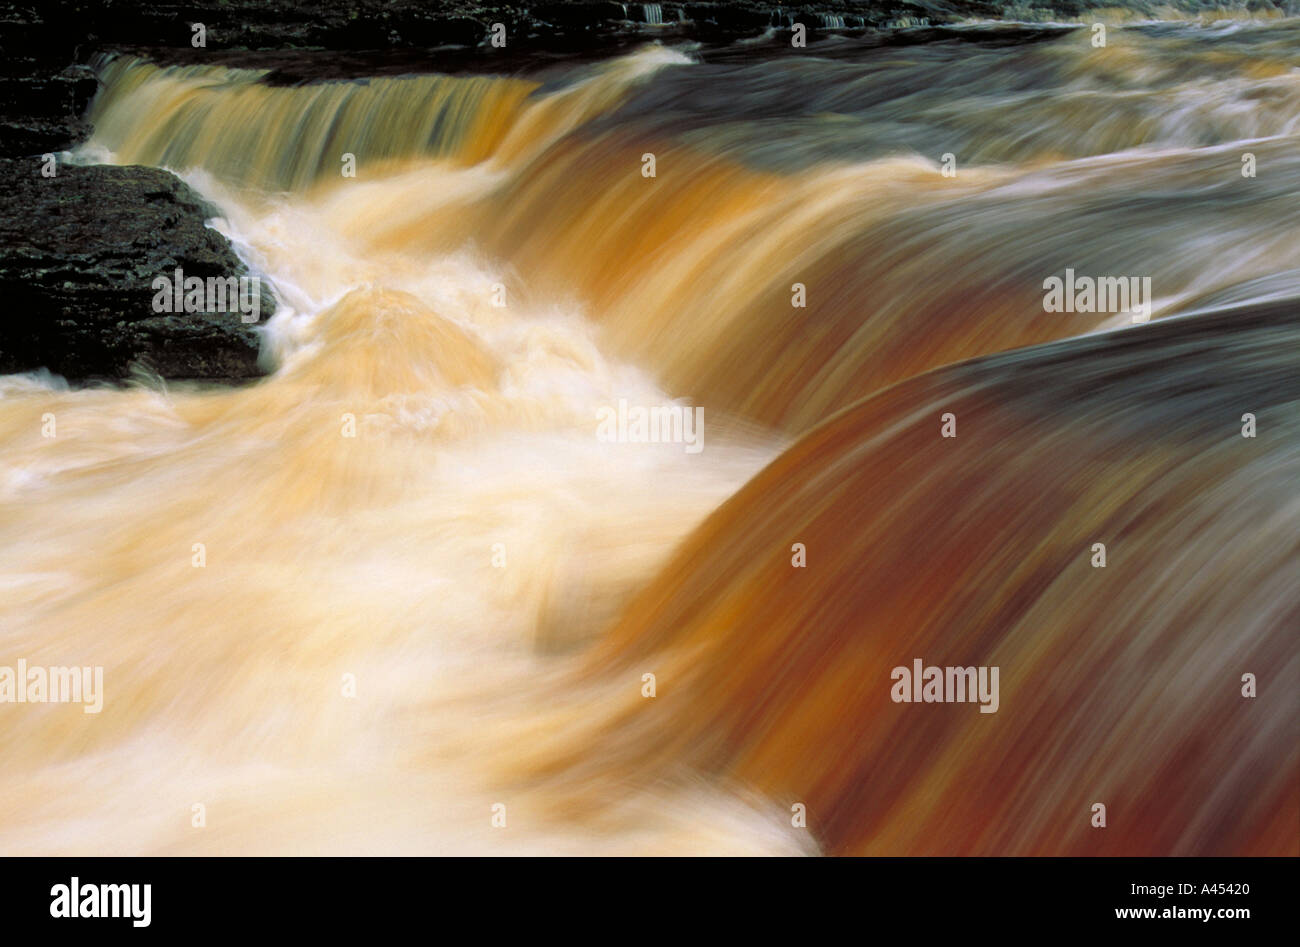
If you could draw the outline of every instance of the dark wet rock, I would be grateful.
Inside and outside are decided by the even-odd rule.
[[[687,3],[685,7],[685,16],[697,25],[709,25],[734,30],[761,30],[772,24],[774,8],[765,4],[761,5],[717,3]]]
[[[67,29],[61,31],[33,11],[15,11],[12,7],[0,6],[0,155],[37,154],[62,150],[88,136],[89,128],[81,117],[97,88],[96,78],[88,66],[74,62],[77,51],[76,43],[69,41]]]
[[[0,154],[13,155],[36,155],[62,151],[74,144],[89,137],[90,127],[80,115],[45,115],[29,113],[0,116]]]
[[[1055,19],[1086,14],[1088,9],[1121,6],[1154,16],[1161,7],[1300,12],[1300,0],[1057,0],[839,0],[793,4],[756,0],[698,0],[653,4],[613,2],[609,0],[546,0],[538,5],[467,0],[296,0],[191,0],[182,3],[139,0],[46,0],[28,5],[0,0],[0,75],[40,79],[33,88],[0,84],[0,126],[18,114],[10,139],[47,145],[51,136],[36,129],[24,132],[34,114],[49,119],[52,112],[22,105],[45,93],[43,84],[73,62],[86,63],[97,52],[117,50],[144,51],[161,62],[220,62],[232,65],[259,65],[273,52],[302,66],[286,69],[286,75],[302,72],[312,79],[329,66],[294,55],[309,51],[339,53],[340,77],[394,69],[393,59],[420,69],[423,50],[423,68],[512,71],[546,65],[557,55],[609,55],[637,42],[699,38],[710,43],[720,43],[802,23],[810,33],[939,25],[971,18]],[[504,25],[508,42],[504,49],[489,45],[495,24]],[[203,24],[205,45],[196,48],[196,24]],[[72,142],[83,130],[69,126]],[[84,96],[84,84],[69,93]]]
[[[541,22],[561,26],[589,27],[607,23],[617,23],[628,19],[627,12],[623,4],[614,2],[566,2],[564,3],[545,3],[528,8],[529,12]]]
[[[247,272],[223,236],[203,224],[210,211],[189,187],[169,172],[145,167],[58,167],[54,177],[44,177],[37,159],[0,159],[0,297],[6,301],[0,320],[0,374],[45,368],[72,379],[124,378],[138,362],[167,378],[246,378],[262,374],[257,363],[259,339],[254,327],[243,323],[239,312],[155,313],[153,280],[182,268],[186,277],[239,277]],[[259,325],[273,313],[274,302],[263,288]]]

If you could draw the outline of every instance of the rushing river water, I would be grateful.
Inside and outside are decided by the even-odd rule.
[[[775,37],[719,48],[653,46],[597,63],[556,64],[515,77],[437,74],[276,86],[254,71],[105,58],[84,159],[170,167],[214,204],[220,229],[281,302],[264,335],[269,377],[241,389],[141,381],[128,389],[69,389],[51,376],[0,377],[0,663],[104,666],[104,707],[10,706],[0,738],[0,851],[7,853],[463,853],[1296,854],[1300,799],[1300,195],[1300,27],[1291,21],[1114,26],[1100,49],[1086,27],[960,28],[923,45],[833,37],[796,51]],[[998,711],[891,701],[890,670],[913,662],[1001,668]],[[1066,273],[1148,280],[1149,323],[1122,312],[1045,312],[1043,281]],[[611,443],[599,421],[622,406],[702,408],[698,443]],[[1111,812],[1105,831],[1089,824],[1095,802]]]

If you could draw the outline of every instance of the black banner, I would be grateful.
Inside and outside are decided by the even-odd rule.
[[[0,902],[7,931],[107,933],[130,936],[229,933],[341,934],[403,929],[436,919],[441,925],[456,918],[486,932],[516,925],[629,932],[648,926],[665,934],[687,921],[692,928],[763,929],[784,922],[811,930],[839,920],[862,932],[904,928],[926,935],[947,931],[989,934],[1061,930],[1130,930],[1143,936],[1204,935],[1220,938],[1294,922],[1294,859],[855,859],[813,860],[557,859],[541,865],[530,859],[278,859],[88,858],[6,860]]]

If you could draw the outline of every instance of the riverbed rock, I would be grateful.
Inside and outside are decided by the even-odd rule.
[[[73,380],[125,378],[139,365],[167,378],[240,379],[258,376],[259,337],[254,325],[243,323],[241,312],[156,313],[154,279],[183,270],[185,277],[237,277],[249,275],[226,239],[204,223],[212,212],[186,184],[167,171],[137,166],[58,166],[52,178],[41,175],[46,164],[35,159],[0,159],[0,299],[0,374],[44,368]],[[274,312],[274,300],[262,286],[259,325]]]

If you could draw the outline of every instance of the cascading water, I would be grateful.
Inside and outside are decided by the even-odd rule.
[[[0,377],[0,644],[34,662],[104,666],[107,701],[93,726],[64,706],[33,708],[1,731],[0,850],[6,853],[750,852],[1230,854],[1295,853],[1298,755],[1275,704],[1250,718],[1214,674],[1267,668],[1275,698],[1300,692],[1296,646],[1300,369],[1300,27],[1282,21],[1223,29],[1171,23],[1114,31],[1104,50],[1065,27],[1018,46],[972,39],[893,50],[843,36],[802,56],[762,48],[661,49],[516,77],[426,75],[276,86],[261,71],[104,58],[83,159],[169,167],[213,202],[221,229],[281,301],[263,342],[272,374],[249,387],[70,388],[47,376]],[[1005,668],[997,732],[976,712],[940,718],[889,702],[888,669],[912,653]],[[1042,281],[1063,271],[1150,278],[1150,325],[1134,326],[1126,313],[1045,313]],[[703,447],[602,441],[597,418],[620,403],[704,409]],[[1066,823],[1093,790],[1127,801],[1142,826],[1101,839]],[[789,806],[808,802],[813,832],[790,830]],[[1101,536],[1115,559],[1103,573],[1086,560]],[[1239,417],[1249,411],[1267,433],[1242,443]],[[201,834],[187,820],[196,801],[213,813]],[[807,570],[791,569],[791,545],[806,545]],[[495,804],[509,809],[509,832],[492,829]],[[44,416],[57,417],[58,438],[37,436]],[[938,436],[950,410],[960,436]]]

